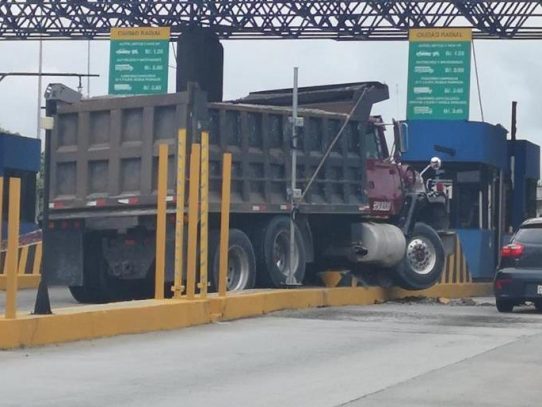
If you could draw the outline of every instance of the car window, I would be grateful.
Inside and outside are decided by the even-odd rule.
[[[514,238],[514,242],[515,241],[522,243],[527,243],[542,244],[542,228],[522,228],[524,229],[519,229]]]

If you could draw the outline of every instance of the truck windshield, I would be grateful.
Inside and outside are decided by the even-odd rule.
[[[377,127],[370,125],[367,128],[365,135],[365,144],[366,158],[375,159],[382,158],[382,152],[378,135]]]

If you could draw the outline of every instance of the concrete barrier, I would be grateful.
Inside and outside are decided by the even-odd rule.
[[[290,290],[254,290],[236,293],[229,293],[225,298],[211,293],[206,299],[172,299],[150,300],[59,309],[52,315],[43,316],[19,314],[13,319],[0,318],[0,348],[5,349],[52,344],[72,341],[164,330],[169,330],[227,320],[258,316],[279,310],[352,305],[367,305],[394,299],[417,296],[457,298],[490,295],[492,291],[492,285],[488,283],[463,283],[461,284],[440,284],[426,290],[410,291],[394,288],[388,289],[373,287],[306,288]]]

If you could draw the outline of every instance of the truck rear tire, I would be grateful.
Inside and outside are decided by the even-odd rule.
[[[410,290],[418,290],[430,287],[440,280],[445,261],[445,253],[443,245],[438,235],[433,228],[423,223],[416,223],[411,236],[407,240],[407,244],[405,257],[394,270],[395,279],[400,287]]]
[[[70,293],[77,302],[84,304],[92,304],[105,302],[100,290],[96,288],[83,285],[84,286],[69,286]]]
[[[236,229],[229,230],[228,265],[227,291],[236,291],[250,289],[254,288],[256,277],[256,263],[254,250],[251,241],[243,231]],[[209,241],[209,264],[211,268],[211,276],[210,280],[214,289],[218,290],[220,256],[220,239],[219,232],[215,231],[211,233]]]
[[[288,217],[284,216],[276,216],[269,221],[260,231],[256,233],[254,246],[257,254],[257,282],[259,286],[269,288],[279,288],[285,286],[290,268],[289,266],[290,240],[290,221]],[[301,284],[305,276],[306,264],[306,257],[305,250],[301,233],[297,225],[295,231],[296,254],[294,257],[295,270],[294,274],[295,280]]]

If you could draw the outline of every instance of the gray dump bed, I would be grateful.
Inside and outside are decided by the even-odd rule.
[[[197,90],[178,94],[85,100],[75,104],[58,104],[52,141],[51,190],[52,216],[56,218],[77,213],[84,217],[108,210],[152,210],[155,200],[158,144],[165,143],[170,144],[169,175],[170,195],[174,195],[176,156],[176,136],[178,128],[188,128],[189,139],[198,140],[199,128],[209,129],[210,138],[210,211],[217,211],[219,207],[222,153],[230,151],[233,155],[232,198],[232,212],[282,212],[286,210],[290,168],[291,108],[240,103],[206,103],[204,93]],[[336,145],[305,200],[302,210],[317,213],[357,213],[367,205],[363,190],[366,158],[377,155],[378,144],[372,130],[368,130],[367,122],[372,103],[382,100],[382,95],[365,101],[366,107],[349,123],[344,135]],[[299,110],[305,122],[299,138],[298,179],[301,187],[317,166],[326,148],[337,133],[346,117],[344,113],[328,112],[312,107]]]

